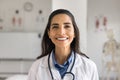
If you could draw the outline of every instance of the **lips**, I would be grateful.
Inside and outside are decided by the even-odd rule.
[[[57,38],[57,40],[61,40],[61,41],[69,39],[67,38]]]

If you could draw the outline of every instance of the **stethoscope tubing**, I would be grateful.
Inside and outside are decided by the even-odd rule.
[[[75,75],[71,72],[74,66],[76,57],[75,52],[74,53],[74,58],[73,63],[71,67],[70,71],[65,73],[64,76],[67,74],[71,74],[73,76],[73,80],[75,79]],[[49,71],[51,75],[52,80],[55,80],[52,73],[50,66],[50,53],[48,56],[48,65]]]

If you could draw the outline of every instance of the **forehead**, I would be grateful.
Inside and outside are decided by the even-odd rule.
[[[58,14],[54,16],[51,21],[52,23],[54,22],[58,23],[56,22],[72,22],[71,17],[69,15],[65,14]]]

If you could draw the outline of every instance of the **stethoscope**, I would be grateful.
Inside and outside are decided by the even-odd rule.
[[[71,72],[75,63],[76,56],[75,55],[75,51],[74,54],[74,58],[73,63],[71,67],[70,71],[65,73],[64,76],[67,75],[72,75],[72,80],[75,80],[75,75]],[[48,60],[48,65],[49,71],[51,75],[52,80],[55,80],[52,73],[50,66],[50,55],[49,53]]]

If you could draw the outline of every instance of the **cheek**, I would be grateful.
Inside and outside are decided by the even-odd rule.
[[[75,35],[74,31],[71,31],[70,30],[69,35],[74,38],[75,36]]]
[[[49,32],[49,37],[50,39],[54,38],[55,34],[54,32]]]

